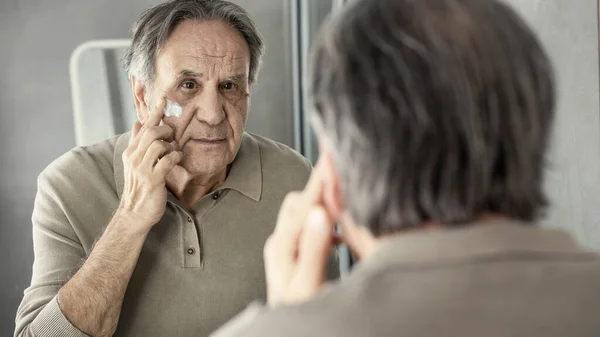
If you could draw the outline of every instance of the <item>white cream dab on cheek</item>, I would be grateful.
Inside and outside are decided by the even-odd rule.
[[[178,104],[167,100],[166,102],[166,106],[164,112],[164,116],[167,117],[181,117],[182,115],[182,107]]]

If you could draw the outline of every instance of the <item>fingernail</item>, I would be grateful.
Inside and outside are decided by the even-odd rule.
[[[307,225],[310,229],[317,230],[324,232],[328,232],[328,229],[326,220],[326,216],[322,210],[316,209],[314,210],[313,210],[309,213],[307,221]]]

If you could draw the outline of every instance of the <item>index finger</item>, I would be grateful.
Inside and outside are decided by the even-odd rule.
[[[132,128],[130,137],[129,141],[129,145],[131,145],[134,143],[134,139],[135,141],[137,135],[141,129],[141,123],[136,121],[133,126]]]
[[[147,127],[158,126],[162,119],[166,105],[166,98],[162,97],[159,105],[155,107],[152,111],[149,112],[149,115],[146,121],[143,126],[147,128]]]
[[[297,295],[302,299],[306,299],[312,297],[319,289],[325,278],[326,273],[325,271],[329,254],[332,244],[332,238],[334,227],[334,223],[330,218],[326,210],[322,207],[316,206],[310,211],[303,228],[299,245],[298,259],[292,283],[296,283],[291,288],[297,290]]]
[[[302,193],[306,201],[312,204],[318,204],[321,200],[323,184],[323,177],[322,173],[323,167],[323,162],[319,159],[315,165],[313,169],[306,185]]]

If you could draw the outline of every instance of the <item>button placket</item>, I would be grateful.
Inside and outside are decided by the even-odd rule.
[[[199,235],[198,230],[196,226],[194,218],[189,213],[184,211],[183,234],[182,246],[183,252],[183,264],[184,268],[197,268],[201,267],[201,252],[199,242]]]

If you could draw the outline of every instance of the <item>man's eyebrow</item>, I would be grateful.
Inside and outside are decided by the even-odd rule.
[[[202,74],[191,70],[185,69],[180,72],[180,77],[202,77]]]
[[[230,81],[234,82],[242,80],[248,77],[246,73],[240,73],[226,78],[224,81]]]

